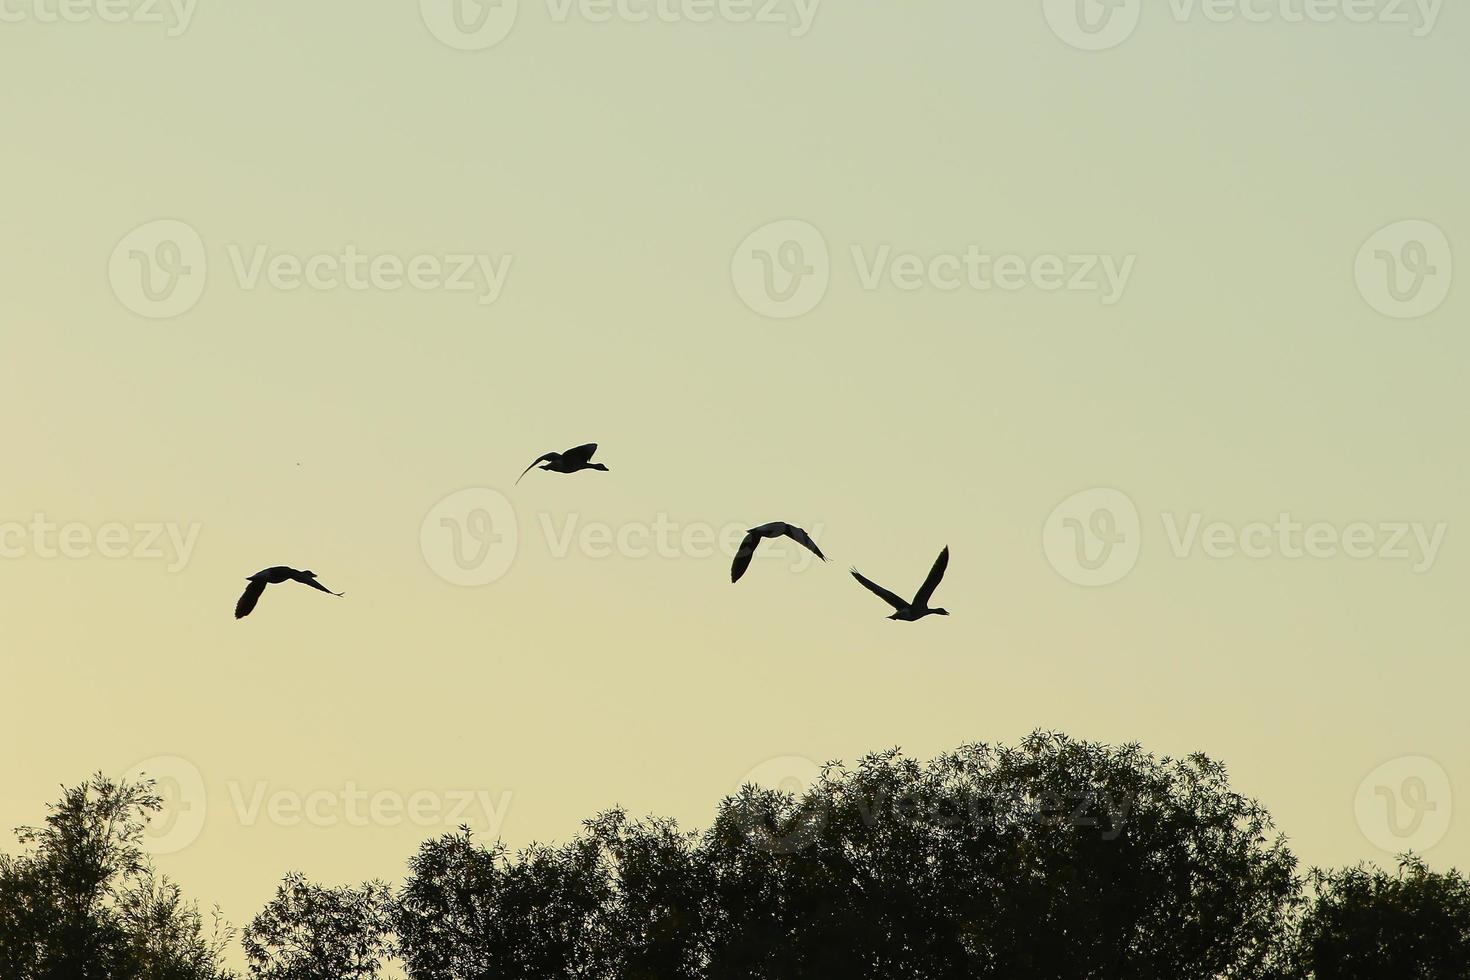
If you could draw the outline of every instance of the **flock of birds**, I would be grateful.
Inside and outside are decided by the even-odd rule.
[[[888,619],[913,623],[930,615],[950,615],[945,608],[930,608],[929,602],[945,574],[950,559],[947,545],[940,553],[927,577],[912,600],[906,600],[862,575],[855,567],[850,572],[859,583],[895,609]],[[809,550],[824,562],[828,560],[807,532],[800,527],[778,520],[749,529],[736,553],[731,569],[731,582],[738,582],[746,572],[761,540],[786,537]],[[309,570],[300,571],[284,566],[274,566],[248,577],[248,585],[236,604],[235,616],[237,620],[248,616],[255,608],[267,585],[295,581],[340,598],[344,593],[333,592],[318,581],[315,573]],[[517,479],[517,484],[533,469],[569,475],[584,470],[609,471],[607,466],[591,461],[597,450],[596,443],[579,446],[561,453],[549,452],[536,459]]]

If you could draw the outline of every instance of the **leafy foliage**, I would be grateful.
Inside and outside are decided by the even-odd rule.
[[[141,845],[148,818],[162,806],[150,783],[115,783],[99,774],[83,785],[66,789],[40,828],[21,828],[17,834],[27,852],[17,857],[0,855],[0,976],[10,980],[76,980],[81,977],[126,980],[228,980],[232,975],[222,965],[222,955],[233,934],[216,924],[212,937],[206,937],[198,907],[183,901],[178,888],[154,872]]]
[[[402,973],[413,980],[803,980],[807,978],[1071,980],[1465,980],[1470,959],[1470,880],[1406,855],[1396,874],[1365,866],[1296,877],[1296,862],[1261,805],[1230,790],[1226,768],[1200,754],[1178,760],[1039,732],[1016,746],[969,745],[922,763],[889,749],[847,766],[829,762],[813,785],[796,794],[749,785],[722,802],[709,829],[687,832],[670,820],[604,812],[564,845],[536,844],[519,853],[477,842],[467,828],[426,842],[411,860],[405,883],[327,888],[290,873],[244,934],[245,957],[255,980],[377,980]],[[0,977],[4,980],[236,980],[221,963],[232,933],[216,924],[210,936],[197,908],[153,870],[141,845],[148,819],[162,805],[149,784],[115,784],[100,775],[64,793],[41,827],[19,831],[24,854],[0,857]]]
[[[289,874],[278,888],[276,896],[253,921],[245,934],[244,947],[252,975],[267,980],[377,980],[388,949],[388,917],[392,900],[391,890],[383,883],[371,882],[356,888],[325,888],[308,882],[301,874]]]
[[[692,834],[663,819],[632,820],[617,810],[588,822],[579,837],[561,846],[538,845],[512,857],[501,845],[481,846],[464,830],[423,844],[391,913],[395,950],[415,980],[564,977],[678,980],[701,978],[899,978],[1160,977],[1175,980],[1277,977],[1299,891],[1294,862],[1260,806],[1230,791],[1224,767],[1201,756],[1161,761],[1133,746],[1114,748],[1041,733],[1014,748],[971,745],[923,765],[892,751],[868,756],[851,769],[831,764],[816,785],[798,796],[752,786],[724,801],[710,829]]]
[[[1446,980],[1470,976],[1470,880],[1455,871],[1436,875],[1419,859],[1405,855],[1395,876],[1379,868],[1358,867],[1332,872],[1314,872],[1311,877],[1317,895],[1301,924],[1299,947],[1305,972],[1318,980],[1372,980],[1389,976],[1406,980]]]

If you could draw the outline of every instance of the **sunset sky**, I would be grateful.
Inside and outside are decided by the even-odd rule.
[[[1418,845],[1434,868],[1469,867],[1470,452],[1467,448],[1470,18],[1462,7],[1415,2],[1355,23],[1345,1],[1310,19],[1299,0],[1256,0],[1227,19],[1183,0],[1129,5],[1087,28],[1072,3],[523,0],[454,16],[449,1],[84,4],[59,21],[55,0],[0,0],[5,190],[0,195],[0,409],[8,421],[0,518],[5,697],[0,828],[38,822],[61,784],[150,766],[173,801],[156,860],[193,897],[248,922],[289,869],[329,883],[398,877],[418,842],[465,821],[513,846],[568,837],[601,808],[670,815],[699,828],[746,778],[801,780],[816,764],[897,745],[923,759],[968,741],[1015,742],[1035,728],[1225,760],[1237,790],[1264,801],[1305,864],[1345,865]],[[833,560],[815,564],[785,541],[730,585],[731,536],[773,519],[805,526]],[[910,596],[946,544],[954,557],[935,599],[954,615],[896,624],[847,567]],[[316,571],[342,600],[283,583],[243,622],[230,614],[246,576],[277,563]],[[516,475],[540,453],[595,441],[610,473]]]

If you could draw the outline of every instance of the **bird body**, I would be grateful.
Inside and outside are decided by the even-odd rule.
[[[748,530],[736,554],[731,570],[731,582],[738,582],[748,568],[761,539],[772,539],[785,536],[805,547],[825,562],[826,557],[804,529],[784,522],[771,522]]]
[[[936,560],[928,576],[911,602],[880,586],[865,577],[854,567],[850,572],[859,582],[894,608],[895,612],[887,618],[894,621],[914,622],[931,615],[950,615],[946,609],[929,607],[928,603],[944,575],[949,561],[949,550],[946,546]]]
[[[608,467],[601,463],[590,462],[598,447],[595,443],[573,448],[561,453],[552,452],[544,454],[532,463],[517,479],[517,484],[531,469],[539,467],[544,471],[568,474],[584,470],[608,471]]]
[[[249,584],[237,602],[234,616],[237,620],[246,617],[252,612],[264,591],[267,585],[296,581],[323,592],[339,597],[344,594],[333,592],[317,581],[316,574],[309,570],[299,571],[286,566],[273,566],[247,577]]]

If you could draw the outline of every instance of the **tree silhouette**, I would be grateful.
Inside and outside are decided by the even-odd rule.
[[[376,881],[358,887],[325,888],[309,883],[301,874],[288,874],[271,902],[251,923],[244,936],[244,948],[252,976],[268,980],[375,980],[380,974],[384,959],[390,951],[388,918],[392,900],[391,888]]]
[[[1470,976],[1470,880],[1455,872],[1435,874],[1419,858],[1404,856],[1396,876],[1376,868],[1357,867],[1333,872],[1314,872],[1311,876],[1316,896],[1301,924],[1299,947],[1303,972],[1320,980],[1376,980],[1385,976],[1412,980],[1445,980]]]
[[[206,938],[197,906],[184,902],[177,887],[155,873],[140,845],[149,817],[162,806],[150,783],[115,783],[99,774],[83,785],[66,789],[40,828],[20,828],[17,836],[28,851],[17,857],[0,855],[0,976],[8,980],[76,980],[90,977],[112,980],[228,980],[232,975],[221,966],[224,948],[233,936],[217,924],[212,938]]]
[[[482,846],[465,830],[427,842],[413,859],[392,913],[396,951],[415,980],[565,976],[587,978],[960,978],[1262,978],[1286,975],[1289,931],[1300,893],[1294,862],[1261,806],[1231,791],[1223,767],[1205,758],[1158,759],[1133,746],[1115,748],[1039,733],[1015,748],[972,745],[923,764],[890,751],[865,757],[853,768],[829,765],[816,784],[799,795],[751,786],[723,802],[712,826],[702,833],[684,832],[668,820],[634,820],[615,810],[586,823],[584,832],[562,846],[537,845],[513,856],[500,845]]]
[[[697,980],[845,978],[856,980],[1057,980],[1465,980],[1470,959],[1470,880],[1405,855],[1396,875],[1370,866],[1297,875],[1295,862],[1262,806],[1230,790],[1225,767],[1205,757],[1157,758],[1135,745],[1112,747],[1039,732],[1016,746],[968,745],[924,763],[888,749],[848,766],[831,762],[799,793],[748,785],[721,802],[709,828],[690,832],[669,820],[608,810],[563,845],[535,844],[514,855],[501,844],[480,844],[467,828],[427,841],[411,859],[405,883],[327,888],[290,873],[244,934],[245,955],[255,980],[373,980],[401,973],[412,980]],[[154,871],[140,845],[147,820],[161,805],[149,784],[120,784],[98,776],[64,793],[41,827],[19,831],[24,854],[0,858],[0,980],[235,980],[221,963],[229,931],[206,935],[200,912]]]
[[[709,937],[708,977],[1144,977],[1195,978],[1272,976],[1280,969],[1279,949],[1297,888],[1292,858],[1261,807],[1229,790],[1224,767],[1203,757],[1158,760],[1132,745],[1117,749],[1039,733],[1015,748],[970,745],[923,765],[891,751],[867,757],[852,771],[829,767],[816,787],[799,797],[750,788],[725,803],[701,847],[714,870],[716,921]]]

